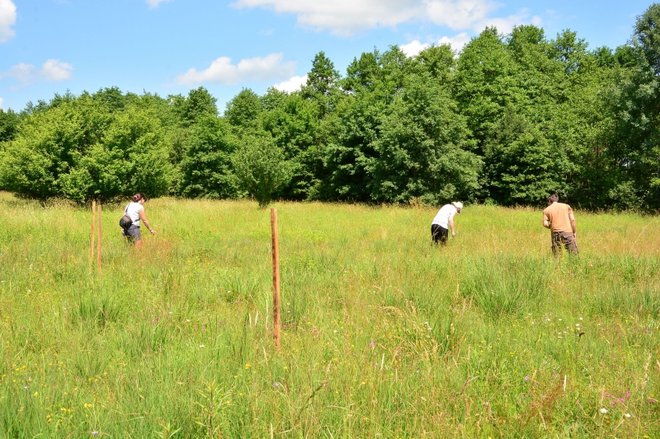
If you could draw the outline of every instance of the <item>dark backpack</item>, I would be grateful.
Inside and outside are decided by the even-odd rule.
[[[127,230],[132,224],[132,219],[126,214],[122,216],[119,221],[119,224],[121,228]]]

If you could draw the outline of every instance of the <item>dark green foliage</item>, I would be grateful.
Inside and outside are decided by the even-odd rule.
[[[255,129],[258,125],[258,118],[261,111],[261,104],[259,96],[250,89],[243,89],[240,93],[233,98],[227,105],[225,116],[230,124],[240,129]]]
[[[515,66],[510,54],[494,28],[488,28],[466,46],[458,60],[457,68],[454,80],[452,84],[454,97],[458,103],[460,113],[467,118],[468,126],[477,142],[477,152],[482,154],[485,143],[494,133],[495,128],[505,106],[515,99],[511,94],[513,90]]]
[[[184,149],[183,157],[180,164],[181,176],[181,186],[179,192],[182,196],[189,197],[230,198],[237,196],[237,192],[230,162],[230,157],[235,147],[235,141],[231,135],[229,125],[226,121],[214,116],[206,116],[189,129],[186,137],[183,141]]]
[[[324,52],[318,52],[312,63],[312,68],[309,73],[306,85],[303,90],[306,96],[313,96],[320,95],[327,96],[331,94],[337,87],[339,79],[339,74],[335,69],[331,60],[326,56]]]
[[[445,89],[435,83],[427,75],[419,78],[411,77],[383,117],[381,125],[381,136],[373,143],[377,156],[367,167],[371,175],[369,185],[371,200],[378,202],[407,202],[418,197],[429,203],[439,203],[443,200],[457,198],[469,199],[478,187],[478,175],[482,161],[473,153],[465,121],[457,112],[456,106]]]
[[[492,141],[487,148],[486,157],[489,165],[490,197],[508,205],[516,205],[533,204],[535,200],[541,200],[554,191],[565,192],[565,187],[561,186],[565,172],[569,165],[566,155],[563,151],[555,147],[539,129],[538,125],[532,123],[523,115],[517,112],[511,107],[507,107],[501,120],[496,125]]]
[[[247,136],[242,139],[242,143],[231,158],[239,187],[244,190],[258,202],[260,207],[265,207],[270,203],[274,194],[282,187],[288,183],[292,175],[292,167],[285,159],[283,153],[275,144],[268,134],[261,135]]]
[[[647,10],[637,21],[633,38],[632,54],[635,64],[619,78],[620,94],[614,105],[615,116],[617,121],[615,143],[608,151],[619,177],[616,186],[610,191],[611,199],[615,206],[623,208],[640,207],[647,209],[660,209],[660,45],[660,4],[655,4],[650,6]]]
[[[0,108],[0,145],[2,141],[3,142],[8,141],[13,139],[16,133],[18,124],[20,119],[19,115],[11,110],[5,111]]]
[[[189,127],[201,119],[208,116],[217,116],[217,112],[216,99],[203,87],[198,88],[190,91],[186,99],[180,96],[171,96],[170,99],[175,113],[180,125],[184,127]]]
[[[107,93],[102,91],[98,100],[93,95],[85,94],[79,98],[55,99],[51,106],[42,108],[23,120],[19,127],[15,139],[8,143],[3,152],[0,171],[3,187],[20,195],[44,200],[53,197],[64,197],[81,203],[94,198],[105,200],[132,193],[139,190],[154,196],[162,195],[168,191],[171,173],[167,160],[167,150],[164,143],[163,129],[157,112],[140,105],[139,99],[124,106],[106,99]]]
[[[357,55],[342,78],[324,52],[316,53],[304,87],[290,94],[270,88],[263,97],[245,88],[229,102],[223,116],[218,116],[215,98],[203,87],[190,91],[186,97],[125,94],[113,87],[77,97],[69,93],[28,105],[21,114],[0,111],[0,187],[21,195],[41,199],[64,197],[80,202],[94,198],[107,199],[141,190],[152,196],[172,194],[188,197],[232,198],[247,192],[265,206],[273,197],[295,200],[333,200],[378,203],[438,202],[456,198],[510,205],[540,205],[549,192],[558,192],[577,207],[660,210],[660,4],[654,3],[638,18],[630,44],[612,49],[603,47],[590,51],[587,43],[568,29],[548,40],[543,29],[530,25],[518,26],[508,35],[499,35],[497,28],[487,28],[455,54],[448,45],[430,47],[410,58],[396,46]]]
[[[316,185],[316,181],[322,162],[319,151],[318,140],[318,135],[320,127],[318,106],[309,100],[303,98],[299,92],[295,94],[282,96],[272,108],[262,114],[261,121],[263,128],[272,135],[274,143],[284,153],[284,158],[292,164],[294,171],[292,178],[288,185],[282,188],[280,192],[283,197],[290,199],[307,199],[311,198],[311,192]]]

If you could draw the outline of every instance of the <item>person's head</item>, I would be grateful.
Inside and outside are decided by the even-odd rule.
[[[558,202],[559,200],[559,196],[555,193],[554,193],[548,197],[547,200],[547,204],[550,205],[555,202]]]
[[[458,213],[460,213],[463,207],[463,203],[459,201],[456,201],[451,203],[457,210]]]
[[[131,200],[134,202],[141,202],[143,203],[147,201],[147,199],[145,195],[143,193],[139,192],[137,193],[131,197]]]

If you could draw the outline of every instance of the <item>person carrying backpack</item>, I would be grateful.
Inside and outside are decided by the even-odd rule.
[[[125,208],[124,214],[130,218],[130,222],[128,222],[127,227],[122,227],[123,231],[123,236],[126,237],[127,241],[134,244],[137,248],[141,248],[142,244],[142,240],[140,228],[141,223],[143,223],[152,235],[155,234],[155,230],[151,226],[146,216],[144,205],[147,200],[143,193],[137,193],[131,197],[131,201]]]

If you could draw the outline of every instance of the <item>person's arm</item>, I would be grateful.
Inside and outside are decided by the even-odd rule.
[[[576,222],[572,209],[570,209],[569,212],[569,219],[574,236],[576,236]]]
[[[456,235],[455,225],[454,221],[453,216],[449,218],[448,223],[449,226],[452,234],[452,237],[455,237]]]
[[[151,234],[155,234],[155,232],[152,228],[147,219],[144,209],[140,211],[139,214],[140,219],[150,232]]]
[[[544,212],[543,221],[543,226],[546,228],[551,228],[551,224],[549,216],[545,213]]]

